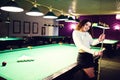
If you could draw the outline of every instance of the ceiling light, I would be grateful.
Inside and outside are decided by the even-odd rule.
[[[71,16],[68,18],[69,19],[64,22],[76,22],[75,19],[74,20],[72,16]]]
[[[68,17],[63,15],[61,15],[55,20],[58,21],[64,21],[68,19]]]
[[[50,11],[46,14],[45,15],[43,18],[52,19],[56,19],[58,17],[51,11]]]
[[[79,19],[75,19],[76,22],[80,22],[80,20]]]
[[[42,16],[45,15],[41,12],[40,11],[37,7],[33,6],[30,11],[26,13],[26,15],[33,16]]]
[[[8,2],[4,5],[0,7],[0,9],[5,11],[12,12],[20,12],[25,11],[23,9],[19,7],[19,5],[14,1],[16,0],[12,0]]]

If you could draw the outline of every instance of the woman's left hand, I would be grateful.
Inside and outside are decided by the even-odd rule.
[[[105,34],[101,34],[98,39],[99,41],[100,42],[104,40],[105,38]]]
[[[97,51],[99,52],[95,52],[94,55],[95,56],[102,56],[103,55],[103,51]]]

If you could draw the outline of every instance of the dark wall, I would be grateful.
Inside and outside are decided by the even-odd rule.
[[[113,39],[120,40],[120,30],[114,30],[114,25],[118,25],[116,24],[120,25],[120,20],[116,20],[115,15],[92,15],[88,16],[81,16],[80,15],[79,20],[88,19],[89,19],[93,22],[97,22],[98,24],[99,21],[105,23],[109,25],[110,29],[106,30],[105,29],[106,38],[109,39]],[[60,37],[61,35],[64,36],[71,36],[73,30],[72,29],[68,29],[70,28],[70,24],[73,24],[71,23],[61,22],[59,23],[63,23],[65,27],[62,29],[60,29],[59,33]],[[92,35],[95,39],[96,38],[101,34],[103,30],[98,28],[92,28]]]
[[[8,36],[8,34],[9,24],[5,23],[7,19],[8,13],[1,10],[0,11],[0,37],[7,36]]]

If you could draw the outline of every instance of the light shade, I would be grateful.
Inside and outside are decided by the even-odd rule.
[[[21,8],[20,8],[18,4],[14,1],[10,1],[8,2],[4,5],[0,7],[0,9],[5,11],[12,12],[21,12],[25,10]]]
[[[80,22],[80,20],[76,18],[75,20],[76,22]]]
[[[64,22],[75,22],[77,21],[70,16],[71,17],[67,18],[69,19]]]
[[[26,13],[26,15],[33,16],[42,16],[45,15],[41,12],[40,11],[37,7],[32,7],[30,11]]]
[[[58,17],[52,12],[50,11],[46,14],[45,15],[43,18],[52,19],[56,19]]]
[[[107,25],[102,25],[100,24],[99,26],[100,21],[99,23],[94,23],[93,22],[92,27],[95,27],[105,29],[109,29],[111,28]]]
[[[61,15],[55,20],[58,21],[64,21],[68,19],[68,17],[63,15]]]

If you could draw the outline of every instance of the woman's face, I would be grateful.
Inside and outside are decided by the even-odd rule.
[[[84,33],[85,32],[89,30],[91,26],[91,22],[87,22],[81,29]]]

